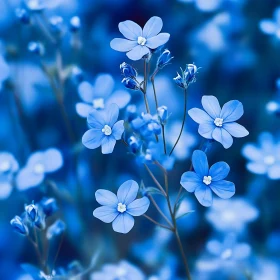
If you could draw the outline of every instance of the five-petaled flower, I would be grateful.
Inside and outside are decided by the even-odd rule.
[[[239,138],[247,136],[249,133],[244,127],[234,121],[238,120],[242,116],[244,112],[242,103],[236,100],[229,101],[223,105],[222,110],[216,97],[212,96],[202,96],[202,105],[205,111],[197,108],[190,109],[188,113],[193,120],[199,124],[199,127],[198,131],[200,135],[207,139],[213,139],[222,144],[224,148],[228,148],[232,146],[233,140],[232,136]]]
[[[133,216],[139,216],[144,214],[147,210],[149,206],[150,202],[147,197],[143,197],[139,199],[136,199],[139,189],[138,183],[132,180],[128,180],[121,185],[118,190],[116,195],[110,191],[102,189],[97,190],[95,194],[97,202],[103,206],[97,208],[93,211],[93,215],[97,218],[106,223],[110,223],[113,222],[112,225],[114,231],[125,234],[131,230],[134,225],[134,220]]]
[[[159,33],[163,27],[163,23],[161,18],[154,16],[149,19],[145,25],[143,29],[136,23],[132,21],[128,20],[118,23],[119,30],[123,35],[126,39],[117,38],[113,39],[110,43],[111,48],[118,51],[123,52],[127,52],[127,56],[132,60],[140,60],[144,56],[150,53],[150,49],[155,49],[164,44],[169,40],[170,34],[166,33]]]
[[[209,168],[207,157],[204,152],[199,150],[194,150],[192,157],[192,162],[195,172],[191,171],[188,171],[182,174],[180,184],[189,192],[194,192],[197,199],[203,206],[208,207],[212,205],[213,198],[212,191],[221,198],[227,199],[233,196],[235,192],[235,185],[231,182],[223,180],[228,174],[230,170],[229,165],[225,162],[218,162],[213,165]]]
[[[112,104],[102,111],[98,111],[94,109],[89,113],[87,120],[90,129],[84,134],[82,138],[82,142],[87,148],[92,149],[98,148],[100,145],[102,148],[102,153],[107,154],[112,153],[117,140],[120,140],[122,135],[124,131],[124,120],[117,121],[119,114],[119,109],[116,104]]]

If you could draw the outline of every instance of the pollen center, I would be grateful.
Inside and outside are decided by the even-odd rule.
[[[9,171],[11,167],[11,163],[8,161],[4,161],[0,163],[0,172],[5,172]]]
[[[146,39],[143,37],[139,36],[137,41],[139,45],[140,45],[144,46],[146,42]]]
[[[33,169],[34,173],[39,174],[40,174],[44,173],[45,169],[43,164],[39,163],[35,164]]]
[[[204,176],[203,179],[203,183],[207,185],[211,184],[212,178],[211,176]]]
[[[110,126],[107,125],[106,124],[102,130],[103,133],[108,136],[112,134],[112,130]]]
[[[218,127],[222,127],[223,123],[223,119],[221,118],[217,118],[214,120],[214,124]]]
[[[102,98],[97,98],[92,101],[93,105],[93,108],[96,109],[104,109],[105,105],[104,103],[104,99]]]
[[[275,162],[275,157],[271,155],[267,155],[269,156],[265,156],[264,159],[264,163],[267,165],[273,165]]]
[[[118,203],[118,208],[117,208],[120,213],[122,213],[126,211],[126,205],[121,203]]]

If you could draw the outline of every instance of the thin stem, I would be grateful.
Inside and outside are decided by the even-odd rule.
[[[147,113],[150,113],[150,110],[147,98],[147,62],[145,58],[144,60],[144,80],[143,87],[142,91],[144,95],[144,99]]]
[[[159,70],[159,68],[156,68],[154,72],[151,77],[151,82],[153,87],[154,97],[155,101],[156,109],[158,108],[158,102],[156,92],[155,85],[154,81],[155,83],[155,77]]]
[[[28,235],[27,237],[30,242],[33,246],[34,248],[38,259],[41,267],[44,271],[45,272],[46,272],[44,264],[42,258],[39,248],[37,238],[35,234],[35,230],[34,229],[34,234],[36,241],[35,243],[34,240]]]
[[[147,113],[151,114],[150,113],[150,110],[147,98],[147,94],[145,92],[144,95],[144,99]]]
[[[58,257],[60,250],[62,246],[62,244],[64,240],[64,233],[63,233],[60,241],[59,246],[54,259],[53,264],[53,269],[54,269],[56,261]]]
[[[164,225],[157,222],[149,216],[145,214],[143,214],[143,216],[152,222],[156,225],[163,228],[167,229],[171,231],[173,231],[173,229],[169,227]]]
[[[166,145],[165,132],[165,127],[162,123],[161,127],[162,125],[162,132],[164,147],[164,152],[166,156],[167,153]]]
[[[187,91],[188,90],[184,89],[184,113],[183,120],[181,128],[180,133],[171,151],[169,154],[169,156],[171,156],[176,146],[179,141],[183,131],[186,117],[187,107]]]

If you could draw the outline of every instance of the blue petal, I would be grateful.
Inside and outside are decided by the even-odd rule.
[[[237,120],[242,116],[244,112],[242,103],[236,100],[232,100],[224,104],[223,108],[222,109],[220,117],[222,118],[224,123],[228,122],[232,122]]]
[[[254,161],[259,161],[263,159],[263,154],[259,148],[256,145],[252,144],[247,144],[243,147],[242,151],[242,155],[248,159]]]
[[[127,106],[131,99],[131,95],[126,91],[122,90],[118,90],[114,92],[113,93],[106,101],[106,106],[108,106],[113,103],[117,104],[120,109],[125,108],[123,107]]]
[[[97,76],[94,85],[94,87],[95,99],[96,97],[101,98],[99,97],[104,98],[108,96],[112,93],[115,83],[114,79],[113,79],[112,75],[104,73],[102,73]]]
[[[208,207],[212,205],[212,199],[213,201],[212,193],[211,189],[207,186],[204,184],[202,184],[202,185],[195,189],[195,195],[200,204],[206,207]]]
[[[110,43],[111,48],[117,51],[124,52],[130,51],[131,50],[138,45],[137,41],[132,41],[124,39],[118,38],[114,38]]]
[[[170,36],[170,34],[166,33],[161,33],[156,36],[149,38],[146,43],[146,46],[151,49],[155,49],[162,45],[163,45],[169,40]]]
[[[265,152],[269,153],[274,151],[275,149],[275,142],[273,137],[271,133],[267,132],[263,132],[259,135],[258,140],[259,142],[261,147]]]
[[[215,128],[212,134],[213,139],[214,139],[218,142],[222,144],[225,149],[228,149],[233,143],[233,139],[232,137],[225,129],[221,128]]]
[[[113,126],[116,122],[118,118],[119,114],[119,109],[117,105],[113,103],[114,104],[110,104],[110,106],[106,108],[106,110],[104,112],[105,116],[105,120],[106,124],[110,126],[112,128]]]
[[[30,155],[30,157],[28,159],[26,166],[27,166],[31,168],[36,164],[41,163],[39,164],[43,164],[44,160],[44,153],[45,152],[39,151],[37,152],[36,152]]]
[[[93,87],[89,82],[85,81],[84,81],[80,83],[78,87],[78,93],[80,97],[83,101],[87,103],[91,103],[94,97],[94,92]]]
[[[117,122],[116,122],[114,126],[113,125],[112,134],[116,140],[120,140],[122,135],[124,131],[124,122],[125,121],[121,120]]]
[[[7,169],[10,169],[6,171],[12,172],[10,171],[14,172],[18,171],[19,167],[18,163],[12,154],[11,154],[7,152],[1,152],[0,155],[0,165],[3,162],[7,162],[8,164]],[[2,171],[3,173],[3,170]]]
[[[249,133],[243,126],[235,122],[229,122],[231,123],[227,123],[223,124],[223,128],[227,130],[232,136],[239,138],[247,136]]]
[[[198,176],[195,172],[189,171],[186,172],[182,174],[180,184],[189,192],[194,192],[196,188],[200,186],[202,183],[202,178]]]
[[[95,192],[95,196],[98,203],[104,206],[117,206],[118,202],[117,196],[113,193],[110,191],[102,189],[100,189]]]
[[[280,164],[276,164],[274,165],[269,168],[268,169],[268,177],[273,180],[275,180],[280,179]]]
[[[105,137],[104,133],[100,130],[102,129],[91,129],[87,131],[86,131],[82,138],[82,142],[84,146],[90,149],[94,149],[99,147],[100,146],[102,142]]]
[[[267,165],[263,164],[265,163],[259,162],[251,162],[246,165],[246,168],[251,172],[255,174],[259,174],[261,175],[267,173],[268,169],[267,170]]]
[[[120,21],[119,26],[118,24],[119,30],[123,35],[125,37],[128,39],[133,40],[137,40],[139,36],[142,36],[142,28],[136,23],[132,21],[128,20],[121,22]]]
[[[134,201],[137,196],[139,188],[138,183],[133,180],[128,180],[121,185],[118,190],[117,195],[119,202],[124,204],[127,205]]]
[[[126,213],[125,213],[118,215],[116,219],[113,221],[112,226],[114,231],[117,232],[125,234],[129,232],[133,227],[134,225],[134,218],[130,215]]]
[[[63,164],[63,158],[61,153],[59,150],[52,148],[50,148],[44,152],[44,161],[43,165],[44,165],[45,172],[53,172],[61,168]]]
[[[17,175],[16,179],[16,183],[18,190],[23,191],[27,189],[32,187],[36,187],[38,185],[43,182],[44,178],[44,173],[36,173],[30,168],[22,168]]]
[[[0,200],[7,199],[10,195],[13,189],[12,185],[8,182],[3,181],[2,183],[0,180]]]
[[[225,162],[218,162],[214,164],[210,167],[209,174],[212,178],[212,181],[215,181],[222,180],[227,177],[228,173],[229,173],[230,169],[229,165]]]
[[[200,177],[207,176],[209,171],[208,161],[205,152],[204,152],[200,150],[196,150],[193,152],[192,159],[192,164],[195,171]]]
[[[115,141],[114,137],[110,136],[105,136],[102,141],[101,146],[102,144],[102,153],[105,154],[109,154],[113,152],[114,147],[116,143],[116,139]]]
[[[146,197],[142,197],[142,198],[134,200],[134,201],[129,204],[128,203],[127,209],[127,213],[133,216],[138,216],[142,215],[148,210],[150,203],[149,199]]]
[[[138,45],[135,47],[126,54],[129,59],[136,61],[136,60],[140,60],[142,57],[150,52],[148,48],[145,46]]]
[[[207,113],[200,109],[196,108],[193,108],[188,111],[189,116],[195,121],[195,122],[200,124],[205,123],[213,123],[214,121]]]
[[[202,99],[202,105],[205,111],[214,119],[219,117],[221,112],[221,108],[217,98],[214,96],[203,96]]]
[[[262,32],[263,32],[270,35],[274,34],[277,30],[277,27],[273,20],[268,19],[264,19],[260,21],[259,26]]]
[[[87,121],[90,127],[94,129],[98,129],[102,130],[103,127],[107,124],[105,119],[105,115],[104,111],[98,111],[94,109],[92,110],[91,110],[87,118]]]
[[[117,208],[113,207],[106,206],[102,206],[97,208],[93,211],[93,216],[97,218],[106,223],[110,223],[115,220],[119,213],[117,210]]]
[[[210,187],[216,195],[220,197],[220,198],[227,199],[231,197],[235,194],[235,187],[234,183],[224,180],[219,181],[213,182],[209,185]]]
[[[75,107],[76,107],[76,111],[78,115],[84,118],[88,118],[87,117],[92,109],[93,109],[93,107],[85,103],[84,103],[78,102],[80,103],[77,103]]]
[[[148,38],[152,37],[158,34],[161,30],[163,26],[163,23],[161,18],[156,16],[153,16],[147,21],[143,29],[143,37]]]
[[[213,122],[209,123],[203,123],[199,125],[198,131],[201,136],[207,139],[212,139],[212,134],[214,130],[216,127]]]

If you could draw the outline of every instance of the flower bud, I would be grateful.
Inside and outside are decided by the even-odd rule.
[[[38,214],[38,209],[36,205],[32,204],[28,205],[25,208],[25,209],[27,216],[32,223],[33,223],[37,220]]]
[[[29,233],[28,227],[25,224],[21,217],[17,216],[15,216],[10,222],[11,225],[16,232],[23,235],[28,235]]]
[[[187,64],[186,69],[184,72],[185,76],[186,83],[189,85],[189,84],[194,82],[196,81],[195,74],[196,74],[198,69],[196,65],[192,64]]]
[[[33,41],[29,43],[28,46],[28,50],[32,53],[40,56],[44,55],[45,50],[43,45],[39,42],[35,42]]]
[[[49,21],[51,29],[53,33],[58,34],[62,33],[63,29],[63,18],[59,16],[52,16]]]
[[[131,136],[128,140],[128,142],[130,149],[133,154],[137,154],[139,151],[140,147],[141,147],[139,142],[136,138],[135,136]]]
[[[81,22],[79,17],[77,16],[75,16],[71,18],[70,21],[70,31],[74,33],[79,31],[81,27]]]
[[[55,236],[59,235],[63,232],[64,232],[66,227],[64,222],[60,220],[56,220],[58,221],[55,221],[52,225],[48,227],[46,235],[47,239],[50,239]]]
[[[138,74],[136,70],[131,65],[124,62],[120,65],[120,67],[121,73],[127,78],[133,78],[137,77]]]
[[[43,198],[40,203],[41,206],[44,213],[47,217],[50,216],[58,210],[58,207],[55,199],[53,198]]]
[[[166,106],[160,106],[162,107],[158,107],[157,110],[158,116],[161,124],[164,125],[165,125],[166,122],[168,118],[168,110]]]
[[[182,77],[181,77],[179,73],[176,74],[178,75],[174,78],[173,79],[178,86],[182,88],[185,88],[184,82]]]
[[[16,15],[17,17],[20,21],[21,22],[24,24],[30,24],[30,16],[28,12],[24,9],[19,8],[17,9],[16,10]]]
[[[169,64],[169,62],[174,58],[170,56],[172,55],[171,54],[169,50],[167,48],[159,57],[157,63],[157,67],[161,69],[165,66]]]
[[[124,78],[122,81],[122,82],[125,86],[127,88],[134,90],[139,90],[139,87],[137,82],[131,78],[127,77],[129,78]]]

